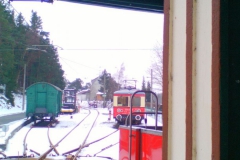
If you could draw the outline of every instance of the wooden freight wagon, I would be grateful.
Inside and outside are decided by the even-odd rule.
[[[36,120],[43,120],[49,118],[50,120],[54,120],[58,115],[60,112],[62,104],[62,90],[52,84],[44,82],[39,82],[34,84],[33,84],[26,89],[27,100],[26,106],[26,116],[27,118],[31,117],[34,121],[36,124]]]

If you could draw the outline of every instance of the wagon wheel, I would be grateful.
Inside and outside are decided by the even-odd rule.
[[[55,116],[51,116],[50,121],[51,121],[55,120]]]
[[[34,116],[31,117],[32,121],[34,121],[34,126],[36,124],[36,120]]]

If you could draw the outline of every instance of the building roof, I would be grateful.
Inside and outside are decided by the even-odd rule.
[[[82,94],[83,94],[91,92],[90,91],[90,89],[84,89],[86,90],[82,90],[77,93]]]
[[[115,91],[114,94],[132,94],[137,91],[140,91],[137,89],[129,89],[131,90],[127,89],[120,89],[122,90]],[[139,93],[135,93],[138,94],[146,94],[143,92],[137,92]]]
[[[99,91],[95,94],[102,95],[103,93]]]

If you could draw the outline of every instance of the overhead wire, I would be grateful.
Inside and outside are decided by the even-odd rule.
[[[62,57],[60,55],[59,58],[72,62],[83,66],[91,69],[99,71],[97,70],[100,70],[89,66],[84,65],[78,62],[73,61]]]
[[[62,59],[62,62],[66,64],[69,68],[77,74],[82,74],[82,73],[76,70],[72,67],[70,66],[72,65],[68,65],[70,64],[65,61],[75,62],[73,63],[75,63],[83,66],[97,71],[98,72],[99,72],[99,69],[94,68],[81,64],[71,60],[64,58],[59,56],[60,59]],[[96,76],[98,76],[98,74],[100,73],[96,73]]]
[[[79,72],[71,67],[65,60],[62,61],[70,68],[72,69],[70,70],[72,70],[78,74],[79,74]]]

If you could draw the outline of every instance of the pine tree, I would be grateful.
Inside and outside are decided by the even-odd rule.
[[[145,78],[143,76],[142,86],[142,90],[146,91],[144,90],[146,90],[145,82]]]
[[[31,21],[31,30],[36,33],[40,33],[40,32],[42,29],[42,21],[41,16],[40,18],[37,14],[37,12],[34,12],[32,9],[32,15],[30,23]]]
[[[13,33],[14,25],[14,18],[12,14],[11,10],[9,10],[8,6],[2,4],[2,0],[0,3],[0,84],[6,84],[7,88],[6,91],[6,95],[9,99],[13,106],[14,104],[12,93],[10,92],[16,88],[16,84],[14,70],[14,43],[14,38],[12,34]]]
[[[58,58],[57,49],[50,45],[49,34],[48,32],[42,32],[42,22],[41,17],[38,16],[37,13],[32,11],[31,25],[24,24],[24,18],[21,13],[14,20],[14,13],[8,6],[8,4],[3,4],[3,1],[0,1],[0,84],[6,84],[6,95],[10,100],[13,106],[13,99],[12,92],[14,92],[18,89],[22,90],[24,64],[27,64],[27,71],[26,88],[33,83],[41,81],[49,82],[62,89],[64,89],[66,84],[65,81],[64,72],[62,68]],[[45,48],[40,48],[40,50],[46,50],[47,54],[40,51],[26,50],[28,46],[32,45],[45,45],[50,46]]]
[[[71,89],[75,89],[79,90],[83,88],[82,85],[83,81],[79,78],[78,78],[72,82],[69,83],[68,88]]]
[[[27,81],[27,86],[28,86],[39,81],[42,81],[50,83],[55,85],[62,89],[64,89],[66,84],[65,81],[64,75],[64,71],[63,71],[58,57],[57,50],[54,46],[51,46],[49,38],[49,33],[47,32],[42,31],[42,22],[41,17],[38,16],[36,12],[32,11],[31,27],[31,32],[29,32],[29,37],[28,35],[29,40],[34,39],[35,39],[35,44],[38,44],[44,46],[39,49],[42,51],[28,51],[29,54],[26,54],[28,67],[27,68],[27,74],[29,75]],[[42,52],[45,49],[46,53]]]
[[[14,56],[15,67],[16,73],[16,79],[17,87],[19,88],[22,86],[23,82],[23,72],[24,68],[23,68],[25,63],[24,60],[25,52],[27,44],[26,39],[27,39],[26,35],[29,29],[29,27],[28,26],[24,24],[24,18],[21,13],[17,16],[16,21],[16,26],[13,34],[15,38]]]
[[[105,69],[102,73],[102,75],[100,76],[98,81],[101,86],[100,90],[99,91],[104,93],[105,90],[106,96],[105,100],[106,99],[108,100],[113,98],[113,92],[117,91],[119,86],[118,83],[112,78],[110,73],[106,73],[108,72]]]
[[[146,93],[146,102],[150,102],[151,100],[151,93]],[[149,81],[148,80],[147,85],[146,91],[151,91],[151,85]]]

